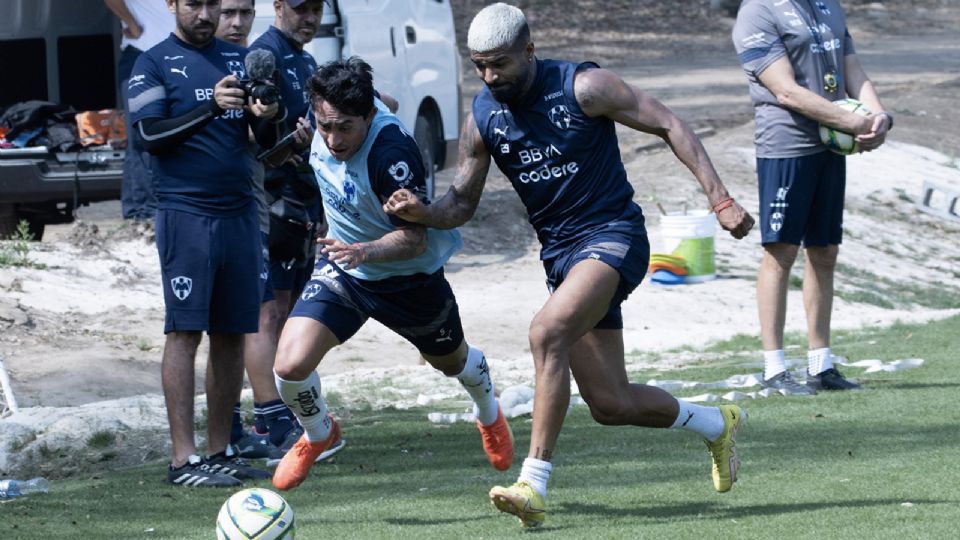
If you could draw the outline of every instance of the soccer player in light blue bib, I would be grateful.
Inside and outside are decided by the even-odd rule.
[[[714,488],[722,492],[732,488],[738,465],[734,442],[742,417],[738,406],[705,407],[679,400],[655,387],[629,383],[625,370],[620,305],[639,284],[648,267],[649,249],[641,208],[633,201],[634,190],[626,177],[615,132],[615,123],[662,137],[700,182],[722,226],[738,239],[747,234],[754,220],[728,194],[698,139],[689,128],[660,103],[594,63],[577,64],[536,58],[524,14],[517,8],[498,2],[479,11],[468,31],[468,45],[476,71],[485,82],[461,131],[458,176],[446,196],[427,207],[409,192],[397,192],[385,206],[389,213],[431,227],[456,227],[471,217],[477,207],[491,161],[507,176],[524,205],[542,246],[541,255],[551,296],[531,323],[530,342],[537,376],[530,447],[516,483],[509,487],[494,486],[489,495],[499,510],[516,515],[526,528],[544,522],[547,486],[554,450],[569,402],[571,370],[595,420],[603,424],[688,429],[704,437],[712,454]]]
[[[386,214],[382,205],[398,188],[425,195],[425,171],[416,142],[397,119],[375,95],[371,67],[357,57],[325,64],[307,82],[317,127],[308,159],[318,182],[329,228],[312,275],[283,328],[274,369],[279,394],[301,422],[305,432],[283,458],[274,474],[273,485],[284,491],[303,483],[313,463],[322,453],[341,443],[340,426],[327,411],[316,367],[329,350],[351,338],[369,318],[374,318],[412,343],[426,361],[449,377],[456,377],[477,406],[477,424],[488,461],[499,471],[511,467],[513,456],[512,436],[494,393],[489,368],[482,352],[465,341],[457,303],[443,272],[443,265],[463,243],[458,231],[430,229]]]

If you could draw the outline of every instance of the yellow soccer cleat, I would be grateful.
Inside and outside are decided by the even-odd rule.
[[[540,526],[545,521],[545,500],[527,481],[519,481],[508,487],[496,486],[491,489],[489,493],[492,504],[501,512],[512,514],[518,517],[523,528],[531,528]]]
[[[736,449],[736,435],[743,425],[744,417],[742,410],[737,405],[727,404],[719,407],[724,420],[724,428],[720,437],[715,442],[705,441],[712,460],[712,477],[715,489],[719,492],[728,492],[736,481],[740,462]]]

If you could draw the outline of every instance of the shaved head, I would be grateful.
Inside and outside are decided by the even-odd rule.
[[[482,52],[497,50],[511,49],[515,46],[524,46],[529,39],[529,31],[526,19],[521,9],[499,2],[483,8],[474,18],[469,28],[467,41],[468,47],[471,51]]]

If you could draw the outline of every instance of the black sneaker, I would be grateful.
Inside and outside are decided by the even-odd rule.
[[[237,456],[236,452],[232,445],[227,445],[226,450],[222,452],[203,458],[203,463],[210,471],[235,478],[241,480],[259,480],[268,479],[273,476],[270,472],[255,468],[247,465],[245,461]]]
[[[784,371],[768,379],[763,380],[761,384],[763,388],[768,388],[776,390],[783,395],[787,396],[794,395],[816,395],[815,389],[811,387],[798,382],[794,380],[788,371]]]
[[[171,484],[189,487],[234,487],[242,485],[241,481],[237,478],[212,471],[198,455],[190,455],[186,464],[174,469],[171,463],[168,467],[167,481]]]
[[[860,389],[860,385],[847,379],[835,368],[830,368],[816,375],[807,374],[807,385],[812,388],[822,390],[856,390]]]
[[[231,444],[236,448],[238,456],[245,459],[256,460],[278,460],[282,459],[284,452],[270,442],[269,436],[250,431],[245,430],[243,435],[236,441]]]

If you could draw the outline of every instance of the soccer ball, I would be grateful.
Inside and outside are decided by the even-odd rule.
[[[854,135],[836,130],[835,129],[821,124],[819,128],[820,139],[829,150],[842,155],[849,155],[859,151],[859,146],[855,140]],[[862,116],[867,116],[872,113],[868,108],[859,101],[851,98],[834,101],[834,103],[844,109]]]
[[[216,531],[218,540],[244,540],[255,539],[260,540],[293,539],[295,532],[293,510],[280,495],[270,490],[261,488],[248,488],[233,494],[222,506],[218,515]]]

